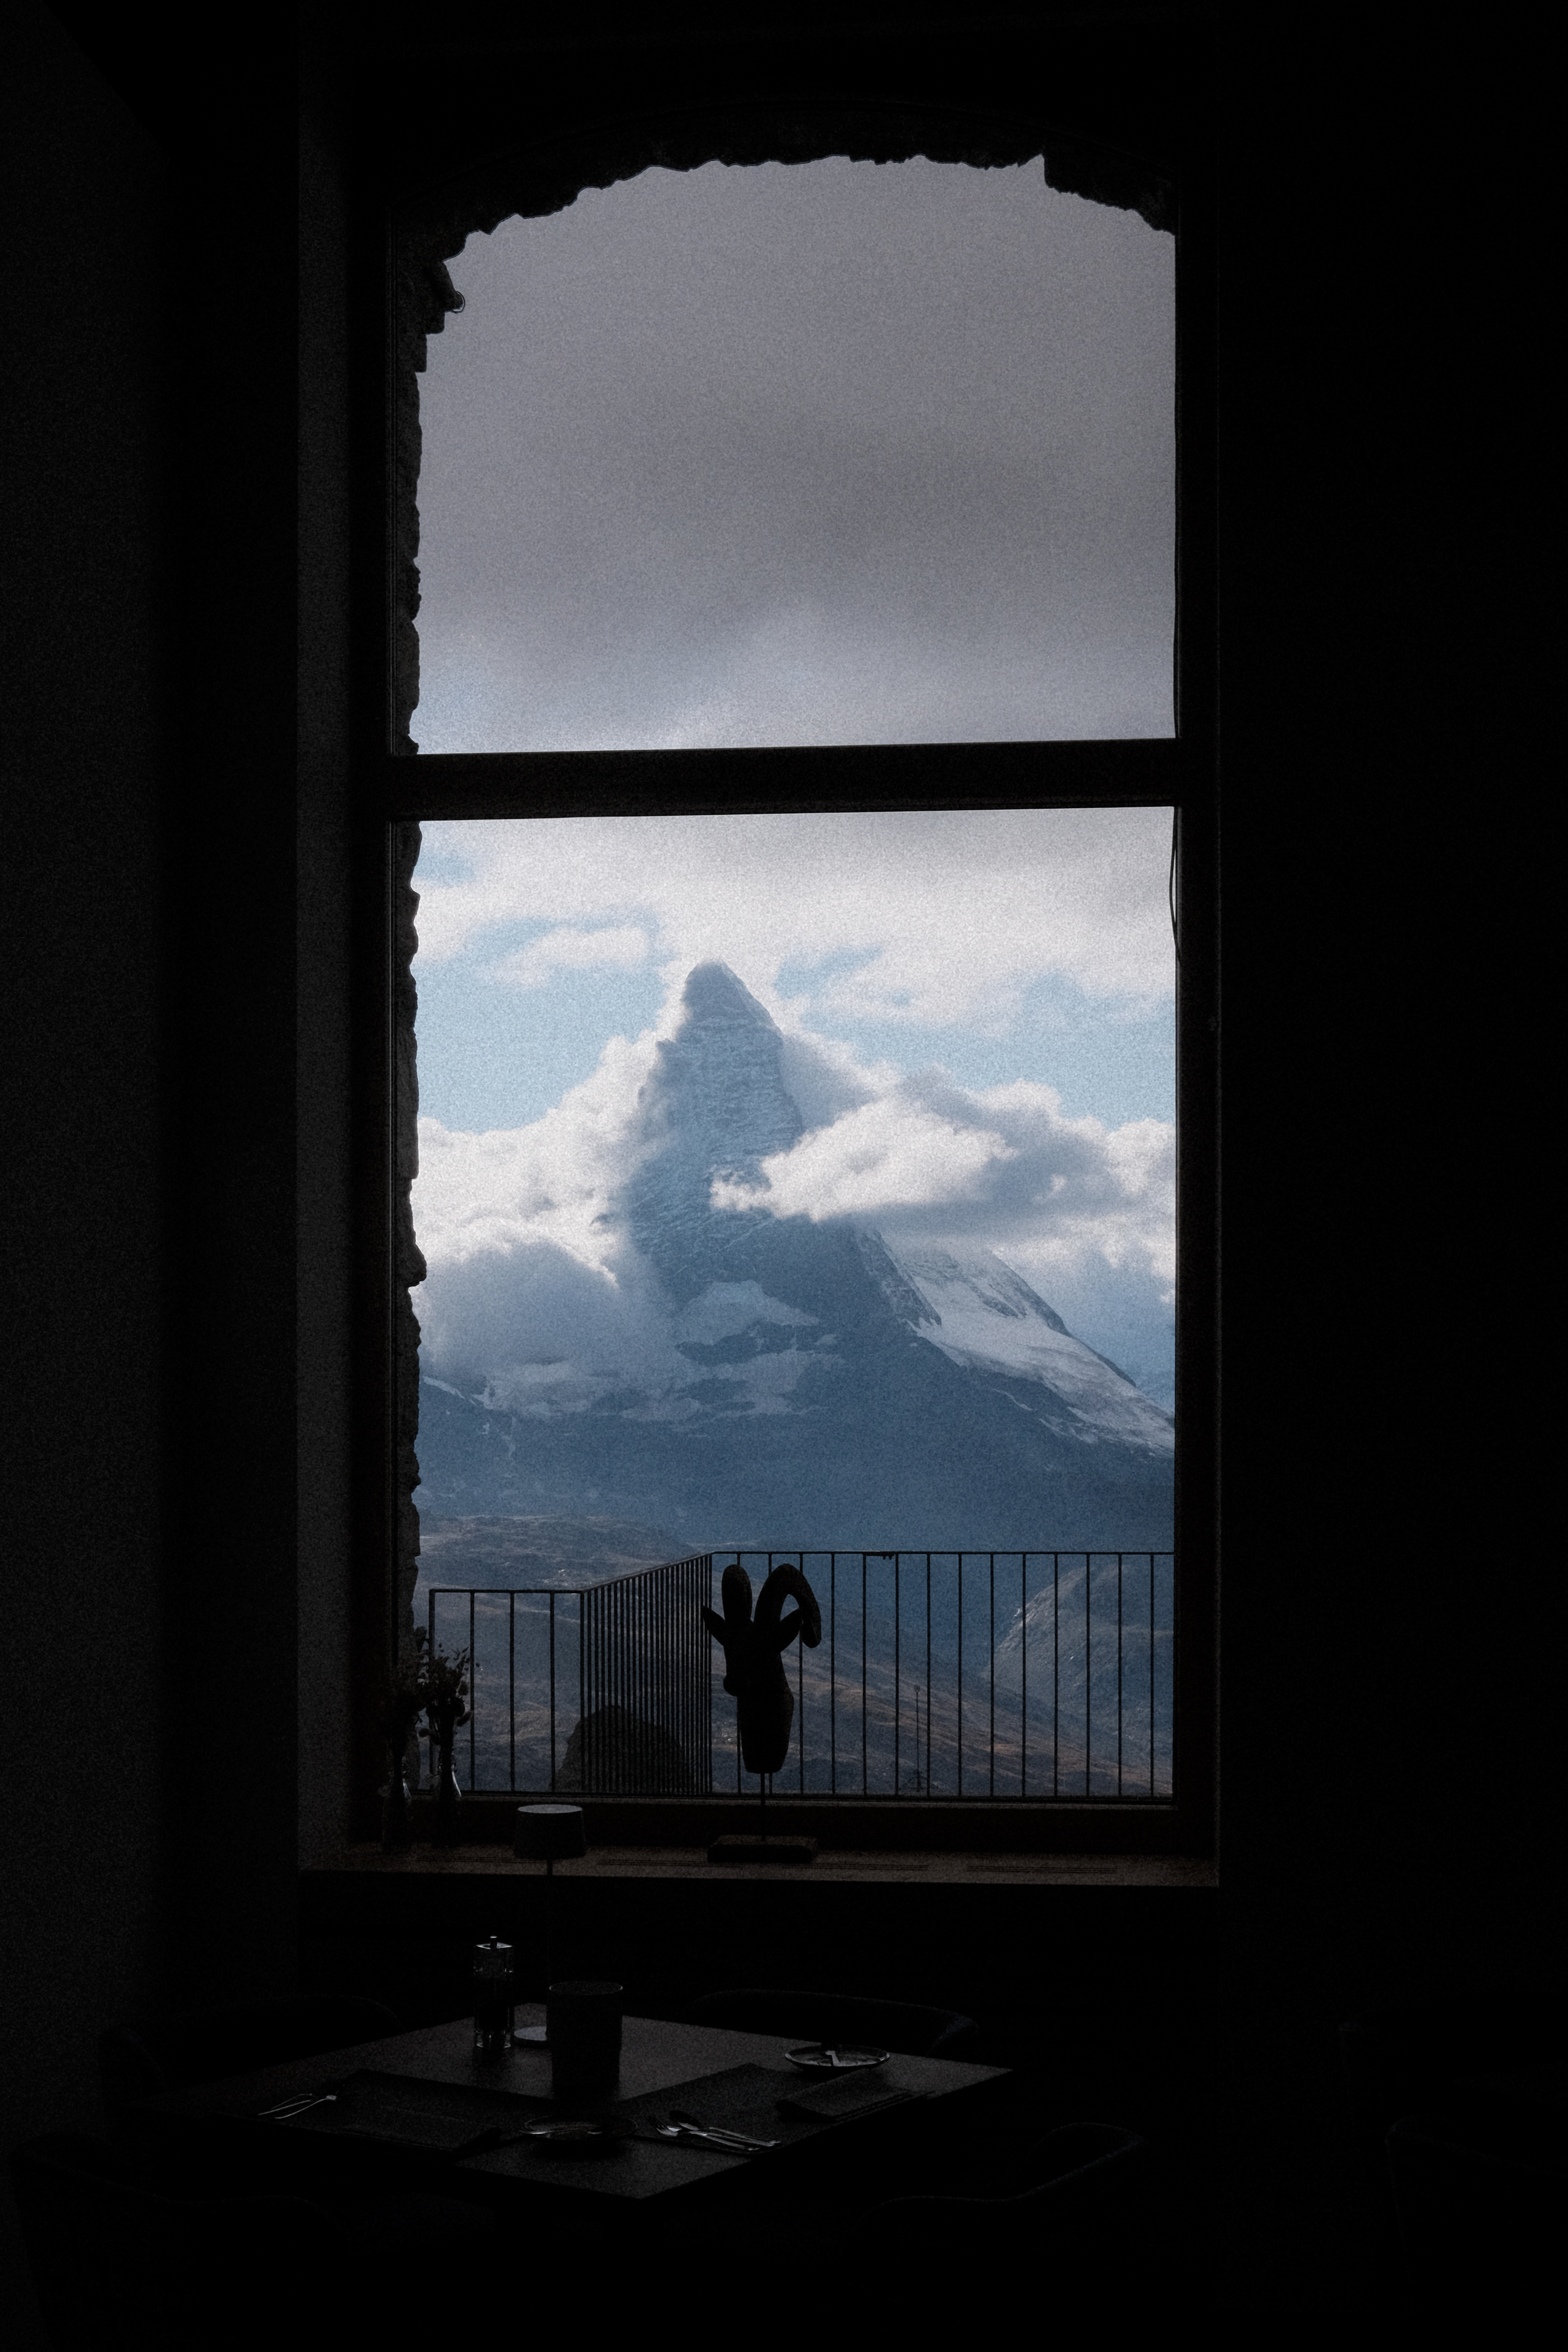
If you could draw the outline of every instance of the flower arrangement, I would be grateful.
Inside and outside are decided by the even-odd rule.
[[[412,1839],[413,1812],[405,1775],[405,1760],[423,1715],[431,1747],[431,1781],[437,1800],[437,1843],[456,1843],[456,1809],[460,1794],[452,1765],[456,1733],[468,1719],[470,1655],[466,1649],[453,1657],[429,1646],[424,1629],[416,1632],[414,1655],[401,1659],[383,1697],[379,1726],[390,1749],[391,1768],[384,1802],[383,1845],[405,1847]]]
[[[416,1685],[419,1706],[425,1714],[430,1737],[444,1754],[452,1748],[457,1729],[468,1721],[470,1710],[468,1706],[469,1654],[465,1649],[450,1659],[439,1649],[429,1656],[421,1652]]]
[[[449,1659],[443,1651],[422,1650],[418,1687],[431,1746],[436,1807],[435,1839],[439,1846],[458,1843],[457,1810],[460,1794],[453,1767],[453,1749],[457,1730],[469,1719],[468,1696],[470,1658],[467,1649]]]

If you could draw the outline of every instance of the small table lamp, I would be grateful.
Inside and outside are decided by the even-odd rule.
[[[547,1882],[545,1903],[545,1994],[553,1977],[553,1870],[555,1862],[583,1857],[587,1851],[583,1810],[579,1805],[545,1803],[518,1808],[514,1824],[514,1853],[519,1860],[543,1860],[546,1865]],[[517,2041],[544,2042],[546,2028],[523,2028],[516,2036]]]

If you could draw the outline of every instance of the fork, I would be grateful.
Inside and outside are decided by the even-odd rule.
[[[706,2137],[721,2143],[732,2144],[746,2150],[758,2150],[779,2146],[778,2140],[760,2138],[718,2126],[705,2126],[687,2111],[671,2109],[671,2122],[686,2129],[700,2131]]]
[[[336,2102],[340,2095],[335,2090],[317,2093],[296,2095],[259,2113],[258,2119],[289,2120],[316,2105]]]
[[[669,2123],[663,2122],[657,2115],[648,2114],[647,2120],[653,2130],[661,2139],[709,2145],[721,2152],[734,2154],[747,2154],[775,2147],[779,2143],[703,2126],[683,2115],[673,2115]]]

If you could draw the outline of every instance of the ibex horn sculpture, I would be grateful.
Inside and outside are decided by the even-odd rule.
[[[799,1633],[805,1646],[816,1647],[821,1639],[821,1618],[816,1600],[802,1570],[792,1562],[775,1567],[764,1580],[752,1614],[752,1588],[747,1572],[737,1563],[724,1570],[722,1580],[723,1617],[705,1606],[702,1614],[710,1633],[724,1647],[726,1664],[723,1688],[736,1698],[742,1762],[747,1770],[760,1775],[776,1772],[787,1757],[795,1699],[784,1673],[782,1654]],[[788,1618],[780,1618],[785,1597],[795,1598],[800,1605]]]

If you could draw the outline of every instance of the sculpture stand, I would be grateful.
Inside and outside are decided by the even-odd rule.
[[[736,1697],[740,1762],[748,1769],[757,1769],[760,1786],[759,1834],[722,1834],[708,1849],[709,1863],[735,1865],[802,1865],[816,1858],[816,1840],[807,1837],[769,1838],[765,1801],[772,1771],[786,1759],[795,1704],[782,1664],[782,1654],[798,1635],[809,1648],[820,1643],[821,1613],[803,1568],[788,1560],[771,1567],[754,1612],[751,1580],[738,1558],[722,1575],[723,1616],[704,1606],[701,1620],[724,1650],[726,1667],[723,1688]],[[786,1592],[800,1604],[794,1616],[780,1617]]]
[[[767,1782],[770,1775],[760,1776],[760,1834],[727,1833],[717,1838],[707,1850],[710,1864],[735,1865],[751,1864],[804,1865],[810,1863],[817,1853],[817,1840],[803,1836],[769,1837],[766,1812]]]
[[[553,1857],[546,1857],[546,1885],[544,1902],[544,1946],[545,1949],[544,1994],[547,2002],[554,1972],[553,1889]],[[546,2044],[548,2040],[547,2025],[538,2025],[517,2029],[513,2036],[514,2043]]]

